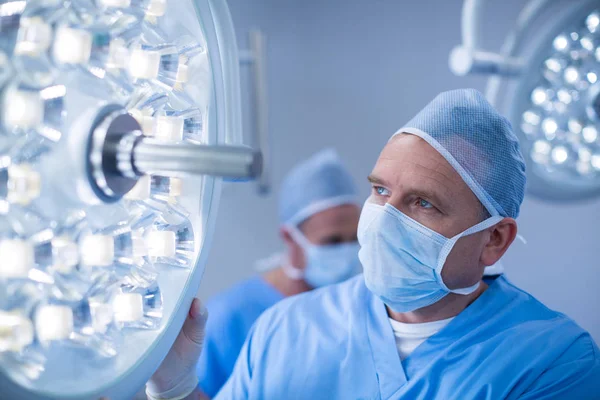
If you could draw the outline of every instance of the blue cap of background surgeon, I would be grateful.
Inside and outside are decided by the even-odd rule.
[[[294,167],[284,180],[282,185],[280,194],[279,217],[281,225],[297,226],[316,213],[344,204],[357,204],[357,189],[351,176],[342,163],[337,153],[332,149],[326,149],[321,151]]]
[[[473,89],[461,89],[441,93],[409,122],[395,134],[407,133],[419,136],[439,152],[454,168],[492,216],[517,217],[524,197],[526,180],[525,163],[521,153],[519,143],[508,120],[499,114],[480,92]]]

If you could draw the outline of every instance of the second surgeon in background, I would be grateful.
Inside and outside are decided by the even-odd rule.
[[[262,312],[283,298],[323,286],[341,282],[359,273],[361,269],[358,257],[357,228],[360,212],[357,200],[357,191],[352,178],[334,150],[323,150],[295,167],[284,180],[281,190],[279,211],[280,235],[286,246],[286,252],[279,257],[272,259],[274,268],[263,274],[241,282],[210,300],[207,305],[211,317],[207,325],[204,346],[197,370],[200,380],[200,389],[212,398],[227,381],[250,328]]]

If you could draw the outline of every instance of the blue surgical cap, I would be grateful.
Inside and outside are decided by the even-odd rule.
[[[421,137],[439,152],[455,169],[492,216],[517,217],[524,197],[526,178],[524,160],[521,153],[519,143],[507,119],[503,117],[489,104],[481,93],[472,89],[461,89],[441,93],[409,122],[395,134],[408,133]]]
[[[297,226],[311,216],[317,213],[336,206],[357,203],[357,190],[352,178],[333,149],[327,149],[319,152],[295,167],[285,178],[281,188],[279,214],[280,224]]]

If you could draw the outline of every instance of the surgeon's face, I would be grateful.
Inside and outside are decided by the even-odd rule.
[[[340,205],[315,214],[302,223],[299,228],[305,237],[313,244],[321,246],[332,245],[353,242],[357,242],[357,228],[360,215],[360,208],[355,205]],[[288,247],[288,256],[292,265],[302,268],[306,266],[306,261],[303,249],[291,236],[285,229],[282,229],[282,236]]]
[[[438,152],[422,139],[414,135],[402,134],[392,139],[384,148],[369,178],[372,185],[371,201],[381,205],[388,203],[418,222],[448,238],[452,237],[482,221],[484,213],[482,205],[460,176]],[[442,274],[445,284],[451,289],[469,287],[481,279],[485,265],[490,265],[490,255],[485,251],[490,241],[491,229],[458,239],[446,261]]]

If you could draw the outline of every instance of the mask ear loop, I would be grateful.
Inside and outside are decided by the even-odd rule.
[[[453,247],[460,238],[466,236],[482,231],[496,224],[505,218],[501,216],[493,216],[485,220],[458,234],[447,241],[441,251],[436,269],[436,277],[442,289],[448,292],[463,295],[467,295],[473,293],[480,286],[480,281],[474,285],[466,288],[452,289],[448,288],[443,281],[441,273],[446,260]]]
[[[286,225],[285,228],[290,234],[294,240],[302,249],[306,257],[309,247],[313,246],[303,234],[295,226],[291,225]],[[281,266],[284,273],[287,277],[293,280],[300,280],[304,279],[305,274],[304,270],[292,265],[287,257],[284,261]]]

